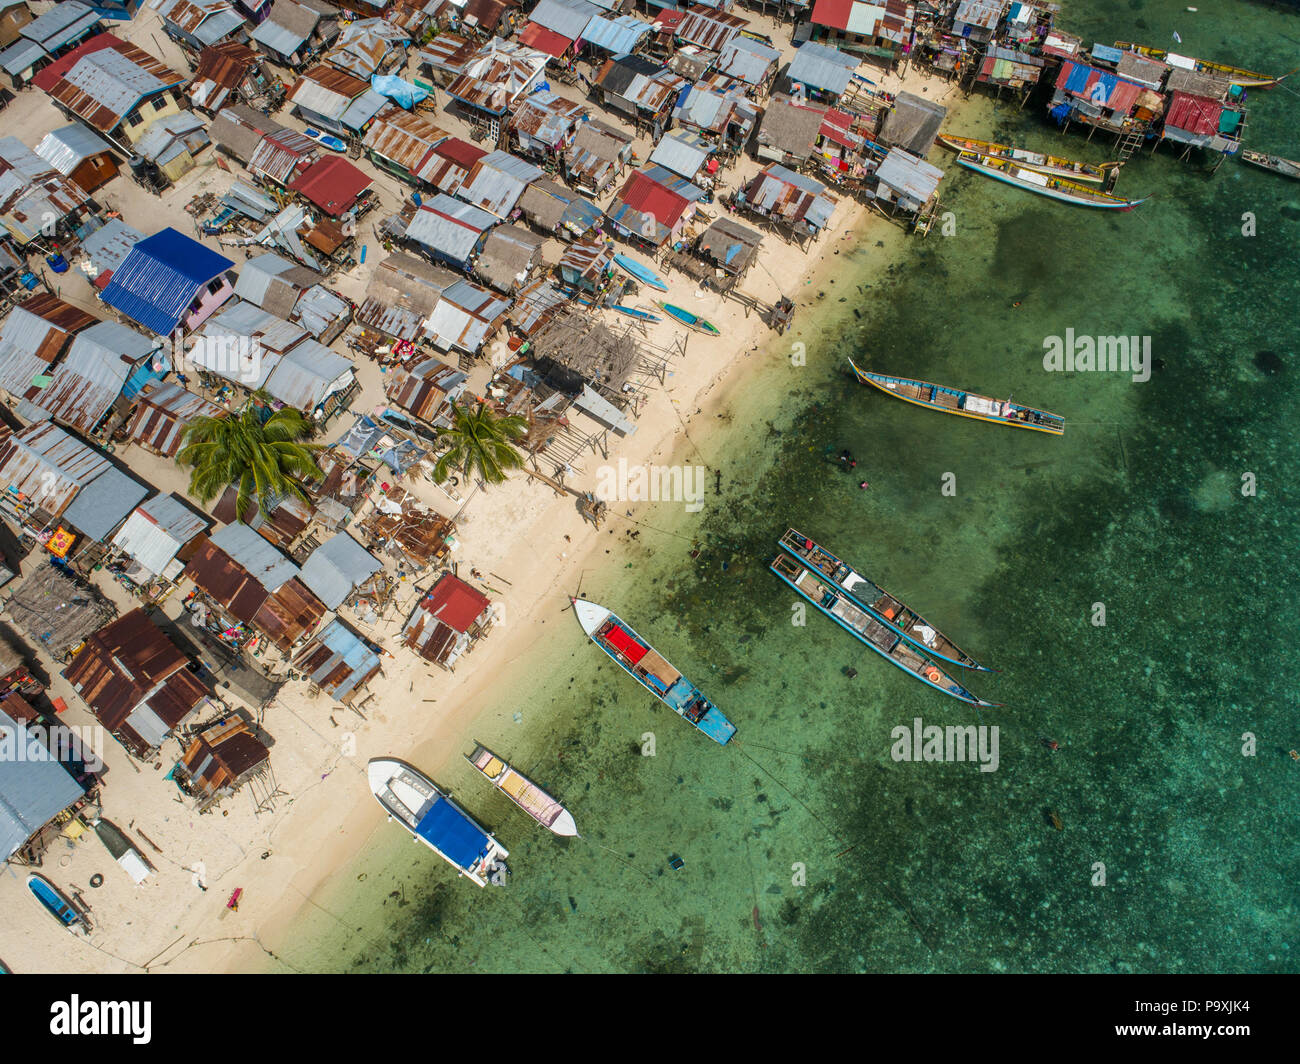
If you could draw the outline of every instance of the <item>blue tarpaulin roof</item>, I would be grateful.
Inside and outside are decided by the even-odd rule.
[[[418,835],[430,843],[441,853],[459,867],[468,870],[487,849],[488,840],[486,834],[474,824],[468,817],[445,798],[439,798],[424,816],[416,830]]]
[[[393,100],[408,111],[429,96],[429,91],[397,76],[376,74],[371,77],[371,86],[374,91]]]
[[[156,334],[166,336],[173,331],[201,288],[234,266],[232,261],[172,228],[167,228],[136,243],[111,278],[102,295],[105,302]]]

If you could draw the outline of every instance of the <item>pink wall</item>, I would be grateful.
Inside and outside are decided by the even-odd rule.
[[[205,289],[189,314],[183,318],[184,323],[187,330],[192,330],[198,327],[233,295],[233,286],[228,278],[223,278],[222,286],[214,293]]]

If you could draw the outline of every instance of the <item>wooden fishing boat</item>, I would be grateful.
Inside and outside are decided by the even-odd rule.
[[[304,135],[331,151],[342,153],[347,150],[347,144],[340,138],[308,126],[303,129]]]
[[[141,851],[123,831],[110,821],[100,818],[93,821],[91,826],[117,862],[138,886],[151,874],[151,867]]]
[[[1038,152],[992,142],[941,134],[938,139],[943,146],[958,152],[971,152],[979,155],[1007,160],[1024,168],[1048,175],[1091,184],[1100,184],[1106,180],[1108,171],[1118,166],[1119,162],[1109,162],[1093,165]]]
[[[574,837],[578,835],[574,819],[562,804],[484,746],[477,744],[475,750],[467,758],[471,765],[521,809],[537,822],[559,836]]]
[[[585,599],[571,598],[574,613],[589,638],[623,669],[656,698],[716,742],[724,746],[735,735],[737,728],[703,694],[700,690],[623,620],[609,609]]]
[[[593,308],[602,307],[646,322],[657,323],[663,320],[660,316],[648,311],[619,304],[598,304],[584,297],[575,297],[575,301],[584,307]]]
[[[32,873],[27,878],[27,884],[30,891],[41,904],[65,929],[74,934],[89,934],[90,926],[85,916],[61,890],[40,874]]]
[[[679,322],[706,335],[717,337],[721,336],[721,331],[709,321],[681,307],[661,301],[656,301],[656,305]]]
[[[1241,153],[1241,160],[1249,164],[1295,179],[1300,179],[1300,161],[1291,160],[1257,151],[1243,149]]]
[[[993,672],[994,670],[979,663],[909,607],[796,529],[790,527],[777,544],[804,565],[830,580],[876,620],[894,630],[911,644],[945,662],[976,671]]]
[[[1293,74],[1294,70],[1280,76],[1269,75],[1229,65],[1189,57],[1153,47],[1128,42],[1116,41],[1113,46],[1178,68],[1227,77],[1231,84],[1247,88],[1271,88]]]
[[[929,686],[961,701],[980,707],[990,708],[999,705],[979,698],[944,671],[933,657],[902,637],[898,631],[878,620],[859,606],[853,599],[822,575],[806,567],[787,554],[778,554],[770,565],[771,571],[824,614],[889,662]]]
[[[1049,412],[984,396],[913,379],[885,375],[862,370],[849,358],[849,364],[859,380],[904,401],[944,413],[1063,436],[1065,418]]]
[[[1004,160],[963,150],[958,156],[957,161],[959,165],[993,179],[1063,202],[1085,207],[1129,211],[1145,200],[1128,200],[1080,183],[1050,176]]]
[[[638,281],[660,292],[668,292],[668,287],[664,281],[650,269],[629,256],[621,253],[615,255],[613,261],[618,267]]]

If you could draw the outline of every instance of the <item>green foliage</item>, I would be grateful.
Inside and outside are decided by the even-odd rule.
[[[453,426],[443,431],[442,440],[450,445],[435,463],[433,475],[436,482],[442,483],[453,470],[464,476],[477,475],[486,485],[504,482],[508,470],[523,467],[523,457],[514,445],[515,441],[527,435],[528,423],[525,418],[515,415],[499,416],[483,402],[469,409],[452,402]]]

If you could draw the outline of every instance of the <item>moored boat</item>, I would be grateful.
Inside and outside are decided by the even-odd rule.
[[[1177,68],[1218,75],[1243,88],[1271,88],[1287,78],[1294,71],[1278,76],[1270,75],[1233,66],[1186,56],[1160,49],[1129,42],[1115,41],[1114,47],[1141,55]]]
[[[656,273],[636,260],[622,253],[617,253],[613,260],[618,267],[638,281],[660,292],[668,292],[668,286]]]
[[[1128,211],[1141,204],[1145,199],[1128,200],[1080,183],[1048,175],[1005,160],[962,150],[957,159],[958,165],[1012,186],[1063,202],[1086,207]]]
[[[509,871],[505,864],[508,851],[427,777],[409,764],[394,758],[377,758],[369,761],[367,768],[368,781],[372,792],[381,806],[419,841],[424,843],[466,877],[481,887],[490,882],[502,886]]]
[[[735,734],[737,729],[696,687],[626,623],[609,609],[584,599],[572,598],[574,612],[587,635],[623,669],[660,701],[719,744],[725,745]]]
[[[720,329],[704,318],[678,306],[657,300],[655,304],[676,320],[688,327],[714,337],[722,336]]]
[[[1024,168],[1053,176],[1091,184],[1100,184],[1106,180],[1108,171],[1118,166],[1117,161],[1093,165],[1006,145],[947,134],[942,134],[937,138],[943,146],[958,152],[970,152],[980,155],[1007,160]]]
[[[27,878],[27,884],[30,891],[41,904],[65,929],[74,934],[88,934],[90,930],[89,922],[85,916],[63,892],[45,877],[33,872]]]
[[[981,664],[959,648],[946,636],[909,607],[796,529],[789,528],[777,544],[808,568],[812,569],[834,583],[877,621],[893,629],[913,645],[943,661],[976,671],[995,671]]]
[[[824,614],[890,663],[929,686],[959,700],[978,707],[991,708],[1000,704],[986,701],[973,694],[940,667],[935,659],[863,609],[841,589],[821,574],[809,569],[787,554],[778,553],[769,566],[771,571]]]
[[[578,835],[574,818],[561,803],[484,746],[477,744],[475,750],[467,758],[471,765],[521,809],[540,824],[557,835],[572,837]]]
[[[984,396],[919,380],[880,374],[860,369],[850,358],[849,363],[859,381],[912,404],[941,412],[983,421],[1060,435],[1064,434],[1064,417],[1049,412]]]
[[[1300,179],[1300,162],[1273,155],[1251,150],[1244,149],[1240,152],[1242,161],[1263,169],[1295,179]]]

